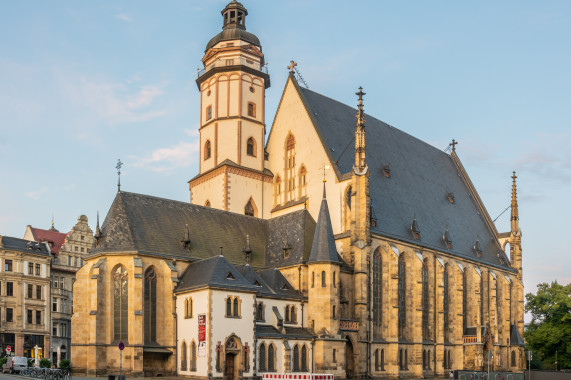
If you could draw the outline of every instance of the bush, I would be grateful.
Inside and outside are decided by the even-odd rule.
[[[60,369],[69,369],[71,368],[71,364],[69,360],[67,359],[62,359],[60,362]]]
[[[50,368],[51,364],[50,360],[45,358],[41,359],[40,358],[39,364],[40,368]]]
[[[0,359],[0,369],[7,361],[7,357],[3,357],[1,358]]]

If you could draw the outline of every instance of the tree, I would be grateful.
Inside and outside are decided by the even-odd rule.
[[[531,313],[532,321],[524,333],[527,347],[543,362],[543,368],[550,369],[555,369],[556,351],[557,353],[558,369],[571,368],[571,283],[567,285],[559,285],[556,280],[550,284],[540,283],[536,294],[526,293],[526,311]]]

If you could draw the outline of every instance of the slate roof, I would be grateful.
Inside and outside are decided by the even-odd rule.
[[[118,192],[101,227],[102,238],[90,255],[96,255],[102,252],[113,252],[122,251],[151,254],[176,259],[195,261],[219,255],[221,246],[225,258],[234,265],[245,264],[245,257],[242,251],[246,244],[246,235],[250,238],[251,265],[257,268],[280,267],[292,260],[291,264],[300,263],[302,258],[308,256],[315,223],[308,212],[304,210],[268,220],[248,216],[178,201],[122,191]],[[287,231],[291,249],[289,259],[283,259],[282,241]],[[187,223],[190,234],[190,249],[185,248],[182,243]]]
[[[13,237],[5,236],[0,236],[0,249],[6,249],[41,255],[50,256],[50,249],[44,244],[36,242],[31,242],[27,240]]]
[[[504,268],[508,267],[507,263],[502,265],[497,255],[505,257],[495,236],[495,228],[485,220],[486,211],[479,208],[474,198],[477,194],[471,192],[453,158],[448,154],[394,127],[366,114],[365,118],[367,150],[366,159],[370,172],[370,196],[377,219],[377,226],[370,229],[373,233],[430,248]],[[299,86],[294,78],[290,76],[312,120],[338,175],[350,173],[354,162],[354,138],[356,109],[307,89]],[[410,228],[415,215],[421,233],[420,240],[414,240]],[[447,225],[453,248],[449,249],[444,244],[443,237]],[[473,248],[478,237],[483,255],[479,259]],[[382,172],[384,164],[390,166],[390,178],[386,178]],[[454,204],[450,203],[447,196],[451,192],[454,196]]]
[[[197,289],[205,287],[255,292],[259,289],[252,284],[231,264],[226,260],[224,256],[219,255],[210,258],[195,262],[190,264],[180,277],[176,292]]]
[[[275,298],[298,299],[304,298],[296,291],[279,270],[272,269],[257,271],[250,265],[242,265],[235,268],[246,278],[248,282],[256,287],[259,296],[263,297],[263,296]]]
[[[311,332],[311,331],[305,328],[294,327],[290,327],[284,326],[285,333],[281,333],[276,327],[269,325],[261,325],[257,324],[255,332],[257,338],[263,337],[264,338],[277,338],[300,339],[311,339],[315,336]]]
[[[57,255],[66,239],[67,235],[66,233],[62,233],[54,229],[47,230],[38,228],[30,227],[30,229],[34,238],[34,240],[39,242],[46,241],[50,242],[51,251]]]
[[[324,188],[323,195],[314,236],[312,246],[311,253],[308,262],[311,263],[325,262],[336,263],[340,263],[337,252],[333,233],[329,211],[326,198],[325,187]]]

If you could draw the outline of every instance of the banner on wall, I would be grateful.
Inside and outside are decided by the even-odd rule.
[[[207,341],[206,340],[206,314],[199,314],[198,317],[198,327],[199,343]],[[200,343],[199,346],[200,348]]]
[[[199,342],[198,347],[198,356],[201,357],[206,357],[206,343],[204,340],[203,342]]]

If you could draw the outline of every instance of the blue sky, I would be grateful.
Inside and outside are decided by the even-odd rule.
[[[527,291],[535,291],[536,283],[555,280],[571,282],[571,256],[566,237],[571,211],[568,196],[571,192],[571,44],[571,3],[567,1],[430,1],[273,1],[251,0],[242,2],[248,8],[247,29],[260,37],[273,84],[267,93],[267,123],[270,127],[287,75],[286,67],[293,58],[310,89],[354,106],[356,88],[364,86],[366,112],[443,150],[453,138],[460,142],[456,150],[493,219],[509,205],[512,169],[517,171],[524,258],[524,281]],[[27,224],[48,229],[53,213],[57,229],[68,231],[81,213],[87,215],[93,228],[98,209],[103,220],[116,192],[116,163],[119,158],[124,162],[122,181],[123,190],[189,201],[187,181],[197,173],[199,92],[194,81],[207,41],[221,30],[221,11],[227,1],[51,1],[2,2],[0,15],[0,234],[21,237]],[[500,232],[509,230],[509,210],[495,222]]]

